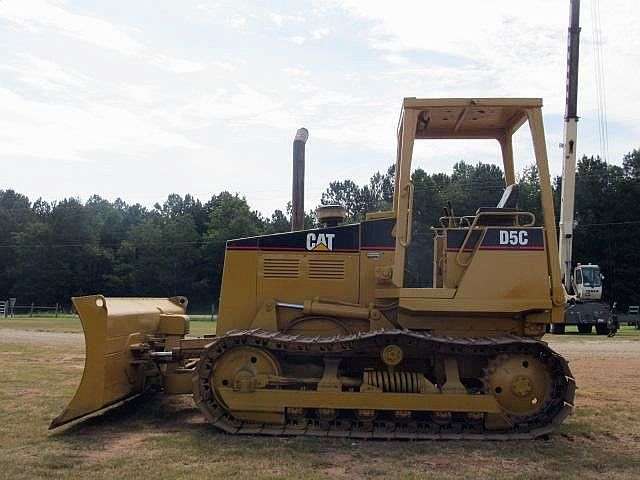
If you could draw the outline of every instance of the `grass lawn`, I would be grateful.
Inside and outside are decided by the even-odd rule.
[[[73,315],[67,315],[56,317],[33,317],[23,316],[11,318],[0,318],[0,329],[5,328],[49,332],[81,333],[82,329],[78,316]],[[211,320],[210,315],[190,315],[190,335],[197,336],[215,333],[216,322]],[[595,334],[595,329],[592,334],[578,334],[576,326],[567,326],[565,335],[554,335],[548,334],[543,338],[547,341],[574,341],[578,340],[593,341],[601,341],[602,337]],[[640,341],[640,330],[625,325],[620,328],[614,339],[632,340]]]
[[[600,341],[606,337],[597,335],[595,332],[595,327],[591,334],[579,334],[576,326],[567,326],[566,331],[564,335],[547,334],[543,337],[545,341],[554,342],[562,342],[567,341],[571,342],[578,341]],[[633,326],[628,326],[625,324],[619,329],[613,339],[635,341],[640,341],[640,331]]]
[[[556,347],[568,356],[579,386],[576,412],[550,439],[521,442],[390,442],[303,438],[235,437],[220,433],[205,423],[189,396],[177,397],[154,396],[135,400],[124,406],[52,434],[47,431],[48,422],[61,411],[73,394],[82,374],[84,351],[82,339],[77,335],[56,335],[51,344],[14,340],[0,332],[0,477],[15,480],[38,478],[63,479],[129,479],[236,478],[240,479],[315,478],[500,479],[636,479],[640,477],[640,343],[627,341],[638,335],[632,331],[611,339],[595,336],[564,335]],[[80,332],[79,321],[72,318],[44,319],[9,319],[11,329]],[[195,321],[193,333],[211,332],[212,323]],[[558,336],[546,336],[553,343]],[[587,344],[582,340],[593,336]]]

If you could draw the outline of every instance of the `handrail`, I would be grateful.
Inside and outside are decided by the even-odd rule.
[[[516,226],[521,226],[526,227],[535,225],[536,216],[531,212],[519,211],[514,211],[512,212],[480,212],[478,215],[513,216],[516,220]],[[464,216],[443,216],[439,218],[440,225],[444,228],[464,228],[461,223],[466,222],[467,226],[471,225],[473,219],[475,219],[477,215],[469,215]],[[531,219],[528,223],[521,224],[518,219],[522,216],[527,216]],[[452,222],[455,227],[452,227]]]
[[[462,227],[462,222],[465,221],[469,227],[471,223],[468,218],[473,218],[473,216],[444,216],[439,218],[439,221],[443,228],[460,228]],[[456,226],[456,222],[458,222],[457,227]]]
[[[471,261],[470,259],[467,263],[461,261],[461,256],[473,231],[483,231],[481,237],[476,244],[470,258],[472,259],[483,240],[487,230],[492,225],[482,225],[481,228],[476,229],[478,221],[482,216],[495,216],[516,217],[516,222],[518,227],[527,227],[535,225],[535,215],[530,212],[480,212],[474,216],[466,216],[467,219],[472,218],[474,219],[470,226],[462,244],[456,255],[456,263],[465,268],[470,265]],[[520,216],[528,216],[530,220],[529,222],[521,225],[518,220]]]
[[[474,219],[473,223],[470,226],[461,246],[456,255],[456,263],[460,266],[465,268],[469,266],[476,252],[483,240],[486,233],[486,228],[476,230],[477,221],[480,215],[477,215]],[[471,254],[471,259],[466,263],[462,262],[461,257],[462,253],[463,253],[469,239],[473,231],[481,231],[482,233]]]
[[[472,218],[480,216],[495,216],[514,217],[516,221],[516,227],[525,227],[534,226],[536,218],[532,212],[521,211],[503,212],[495,212],[481,212],[474,216],[468,216],[468,218]],[[519,221],[520,216],[528,216],[530,220],[528,223],[521,224]]]
[[[408,192],[409,198],[407,215],[406,224],[406,230],[405,234],[404,239],[399,241],[400,245],[404,248],[408,247],[412,241],[412,223],[414,196],[414,186],[412,181],[410,180],[407,184],[405,188]]]

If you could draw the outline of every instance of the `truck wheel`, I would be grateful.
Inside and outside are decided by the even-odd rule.
[[[593,325],[591,324],[579,324],[578,327],[578,332],[582,334],[588,334],[592,333],[592,329]]]
[[[565,333],[565,325],[563,324],[551,324],[550,333],[555,334],[561,335]]]
[[[608,335],[609,331],[607,324],[596,324],[596,333],[599,335]]]

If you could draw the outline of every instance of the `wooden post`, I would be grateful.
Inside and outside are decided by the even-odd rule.
[[[33,317],[34,309],[34,302],[31,303],[30,313],[30,317]]]
[[[55,318],[59,317],[58,316],[59,305],[60,304],[56,303],[55,310]]]

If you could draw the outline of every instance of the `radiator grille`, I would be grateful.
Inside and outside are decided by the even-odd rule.
[[[345,263],[344,259],[309,259],[309,279],[342,280],[345,278]]]
[[[267,257],[263,259],[263,272],[264,278],[298,278],[300,275],[300,259],[296,258],[269,258]]]

